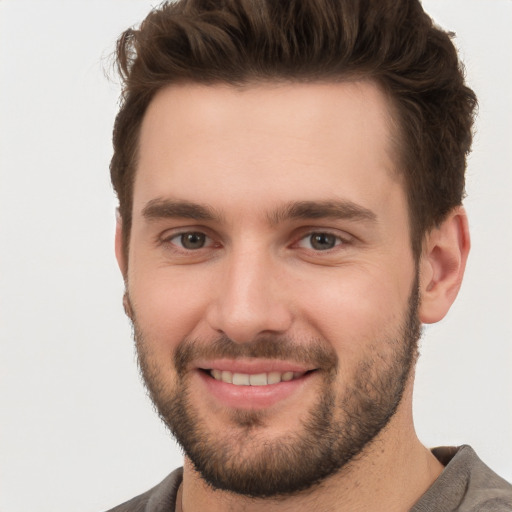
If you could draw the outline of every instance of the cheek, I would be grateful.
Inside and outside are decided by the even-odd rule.
[[[129,293],[138,323],[146,338],[151,340],[153,348],[164,351],[171,347],[175,347],[184,337],[198,335],[195,331],[203,316],[207,299],[204,290],[208,288],[198,275],[193,272],[178,272],[163,268],[155,272],[139,272],[129,280]]]
[[[397,337],[407,311],[412,279],[398,279],[389,272],[367,267],[363,269],[339,269],[335,277],[331,274],[328,279],[321,280],[317,278],[307,289],[296,293],[304,298],[302,309],[302,315],[307,323],[315,329],[317,335],[327,340],[337,351],[341,361],[356,360],[365,352],[376,348],[387,340]]]

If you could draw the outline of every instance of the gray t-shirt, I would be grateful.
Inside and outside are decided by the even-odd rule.
[[[512,512],[512,486],[486,466],[478,457],[470,446],[465,445],[460,447],[445,447],[435,448],[431,451],[446,468],[434,483],[413,507],[410,512]],[[112,509],[107,512],[170,512],[176,510],[176,498],[182,479],[182,468],[171,473],[159,484],[145,493],[127,502]]]
[[[501,512],[512,511],[512,485],[500,477],[481,461],[470,446],[464,445],[458,448],[452,447],[443,447],[435,448],[431,451],[445,467],[440,476],[413,507],[410,512]]]

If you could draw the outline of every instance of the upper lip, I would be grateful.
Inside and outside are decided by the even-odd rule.
[[[229,371],[234,373],[251,374],[249,375],[273,372],[278,372],[282,373],[289,372],[295,372],[304,373],[316,369],[314,367],[290,361],[271,359],[264,359],[254,358],[252,359],[221,359],[197,361],[194,367],[204,370],[212,370]]]

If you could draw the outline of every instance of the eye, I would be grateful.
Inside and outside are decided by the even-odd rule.
[[[196,250],[200,249],[204,247],[210,243],[210,239],[204,233],[198,232],[186,232],[175,235],[168,240],[183,249],[190,250]]]
[[[315,232],[309,234],[305,237],[300,240],[298,245],[303,248],[312,249],[316,251],[323,251],[331,249],[338,245],[342,244],[343,240],[339,237],[330,233],[324,232]]]

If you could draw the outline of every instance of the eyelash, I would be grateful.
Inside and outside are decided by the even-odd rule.
[[[176,248],[180,251],[187,252],[194,252],[201,249],[207,249],[211,247],[213,241],[214,240],[203,231],[199,230],[190,229],[169,235],[159,239],[159,244],[166,245],[170,245]],[[196,249],[190,249],[177,244],[174,240],[182,238],[187,235],[201,235],[205,237],[205,244],[209,241],[210,243]]]
[[[174,250],[185,253],[191,253],[199,251],[203,249],[211,249],[216,247],[221,247],[221,244],[215,244],[214,239],[210,236],[200,229],[188,229],[163,237],[159,237],[158,241],[159,245],[167,245],[172,246]],[[306,233],[302,233],[300,237],[295,242],[291,244],[291,247],[299,247],[315,253],[329,253],[337,248],[350,244],[351,239],[348,235],[344,237],[331,231],[318,229],[319,230],[310,230]],[[310,247],[304,247],[304,243],[308,244],[308,238],[310,241],[310,246],[314,235],[333,238],[334,246],[321,249]],[[183,246],[183,237],[187,235],[195,235],[204,236],[206,242],[201,247],[193,248],[187,248]],[[181,238],[181,242],[174,241]]]
[[[314,231],[310,231],[301,237],[295,245],[305,248],[305,249],[320,253],[329,251],[334,250],[338,247],[349,243],[348,237],[342,237],[338,234],[333,233],[327,230],[318,230]],[[321,249],[316,249],[313,247],[303,247],[302,245],[305,241],[307,244],[309,239],[309,245],[312,245],[314,236],[320,236],[327,237],[333,239],[334,244],[332,247]]]

